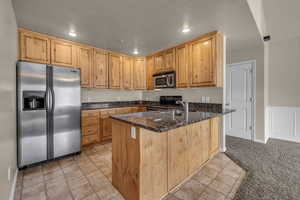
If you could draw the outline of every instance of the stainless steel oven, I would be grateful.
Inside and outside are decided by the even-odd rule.
[[[176,72],[174,71],[170,71],[168,72],[164,72],[156,74],[153,75],[154,85],[154,86],[156,89],[163,88],[175,88],[176,86]]]

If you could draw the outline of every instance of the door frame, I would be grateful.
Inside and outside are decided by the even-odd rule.
[[[233,67],[238,66],[244,64],[251,64],[251,70],[252,84],[252,88],[251,93],[252,91],[252,95],[253,101],[252,99],[251,114],[252,125],[251,136],[251,141],[256,141],[256,60],[249,60],[241,62],[229,64],[226,65],[226,71],[225,73],[227,74],[227,70],[229,70],[229,67]],[[227,94],[226,92],[224,96],[225,100],[225,107],[226,109],[226,104]],[[226,76],[225,82],[227,83],[227,79],[228,77]],[[225,131],[225,136],[226,134],[226,129]],[[226,83],[225,85],[227,85]],[[226,117],[228,117],[227,115]]]

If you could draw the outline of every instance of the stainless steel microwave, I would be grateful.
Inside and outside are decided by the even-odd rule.
[[[175,88],[176,86],[176,72],[174,71],[168,71],[170,72],[166,72],[158,73],[153,75],[154,86],[156,89],[163,88]]]

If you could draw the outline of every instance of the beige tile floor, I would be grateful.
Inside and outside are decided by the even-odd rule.
[[[60,160],[47,163],[20,171],[18,176],[15,196],[15,200],[73,200],[77,199],[84,200],[124,200],[119,193],[111,184],[112,175],[111,148],[111,143],[103,145],[97,144],[83,149],[83,151],[80,155],[72,156]],[[211,160],[196,174],[175,191],[168,195],[164,200],[232,200],[246,173],[225,155],[220,153]]]

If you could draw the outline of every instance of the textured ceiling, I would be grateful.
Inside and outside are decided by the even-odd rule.
[[[79,42],[114,51],[132,55],[133,49],[137,48],[142,56],[150,54],[184,42],[192,39],[205,33],[217,30],[221,32],[227,36],[230,49],[239,49],[260,43],[259,35],[250,11],[245,0],[12,0],[16,14],[18,26],[24,28],[74,41]],[[72,39],[68,34],[70,29],[76,30],[78,36]],[[189,26],[192,30],[188,33],[184,35],[181,31],[184,26]]]

